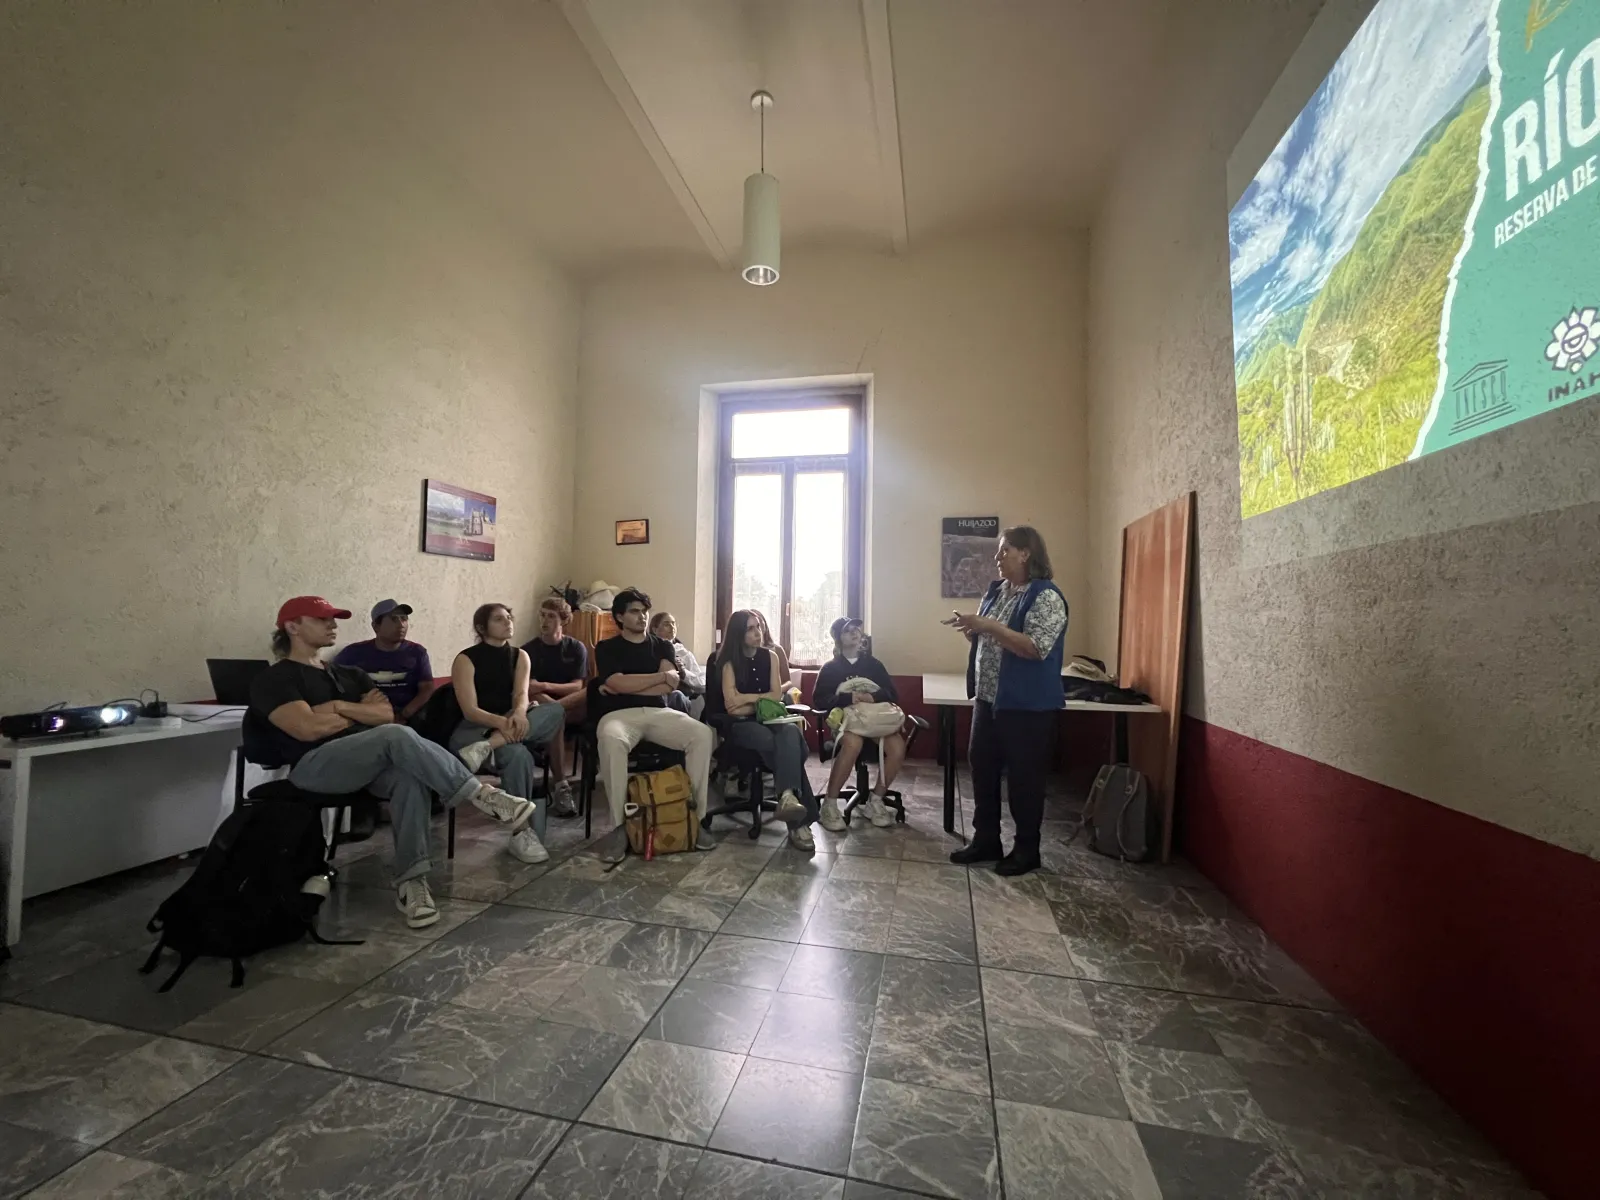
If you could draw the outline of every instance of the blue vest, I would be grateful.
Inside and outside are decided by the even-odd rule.
[[[1065,627],[1041,660],[1025,659],[1002,647],[998,685],[994,708],[999,710],[1047,711],[1063,708],[1064,700],[1061,674]],[[1010,629],[1023,632],[1027,615],[1038,595],[1046,589],[1061,594],[1051,581],[1034,578],[1015,607],[1009,622]],[[975,638],[970,645],[967,672],[967,690],[969,697],[976,695],[976,667],[978,644]],[[980,615],[988,616],[997,605],[1003,582],[998,580],[991,583],[979,610]]]

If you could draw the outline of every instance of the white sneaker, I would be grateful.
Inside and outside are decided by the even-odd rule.
[[[775,818],[786,825],[795,826],[806,821],[806,810],[803,804],[792,790],[785,790],[781,795],[774,814]]]
[[[827,798],[822,804],[818,820],[825,830],[836,833],[845,832],[848,827],[835,799]]]
[[[802,851],[811,852],[815,851],[815,840],[809,825],[801,824],[789,828],[789,840],[792,846]]]
[[[440,919],[440,914],[433,900],[426,879],[418,878],[401,882],[397,890],[397,908],[403,913],[410,928],[419,929],[432,925]]]
[[[888,827],[894,823],[894,815],[880,796],[876,793],[872,793],[869,797],[864,806],[868,818],[873,827],[884,828]]]
[[[513,796],[497,787],[484,786],[471,797],[471,803],[481,811],[489,815],[502,824],[509,824],[514,834],[527,826],[535,811],[535,805],[529,800]]]
[[[494,751],[489,739],[485,738],[476,742],[471,743],[458,751],[458,756],[475,775]]]
[[[549,854],[529,825],[513,835],[509,843],[509,853],[521,862],[533,864],[542,863],[548,860]]]
[[[331,890],[330,879],[327,874],[318,874],[310,877],[305,881],[300,890],[304,894],[313,895],[326,898],[330,895]]]

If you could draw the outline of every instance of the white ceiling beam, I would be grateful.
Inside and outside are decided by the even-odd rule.
[[[893,247],[896,254],[905,254],[909,242],[889,17],[889,0],[861,0],[868,68],[880,161],[882,194]]]
[[[585,0],[560,0],[561,9],[608,87],[616,99],[663,179],[716,262],[722,268],[731,267],[732,261],[664,144],[586,7]]]

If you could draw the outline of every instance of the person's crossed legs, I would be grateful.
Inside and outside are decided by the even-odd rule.
[[[552,759],[565,727],[565,713],[557,704],[532,705],[527,709],[528,733],[518,742],[507,742],[498,732],[491,739],[486,728],[464,720],[451,735],[449,745],[474,769],[498,775],[506,789],[514,794],[531,797],[535,771],[533,750],[542,748]],[[549,858],[544,846],[550,797],[541,800],[535,800],[535,812],[531,828],[515,835],[510,846],[513,855],[526,863],[541,863]],[[486,746],[491,747],[486,754],[480,750],[470,758],[462,752],[468,747]]]
[[[290,771],[290,782],[305,791],[326,794],[344,794],[366,790],[389,801],[395,852],[395,876],[399,893],[397,903],[413,929],[436,923],[440,916],[428,888],[431,799],[436,794],[448,808],[466,800],[512,830],[514,837],[527,827],[535,807],[527,798],[479,782],[457,758],[406,726],[390,724],[342,737],[309,751]]]

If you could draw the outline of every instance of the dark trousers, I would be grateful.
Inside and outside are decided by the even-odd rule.
[[[1016,827],[1015,851],[1025,856],[1039,853],[1046,781],[1053,754],[1055,731],[1060,717],[1057,711],[995,710],[989,702],[975,699],[969,749],[974,791],[974,845],[999,845],[1001,822],[1000,800],[1002,773],[1006,779],[1011,814]]]

